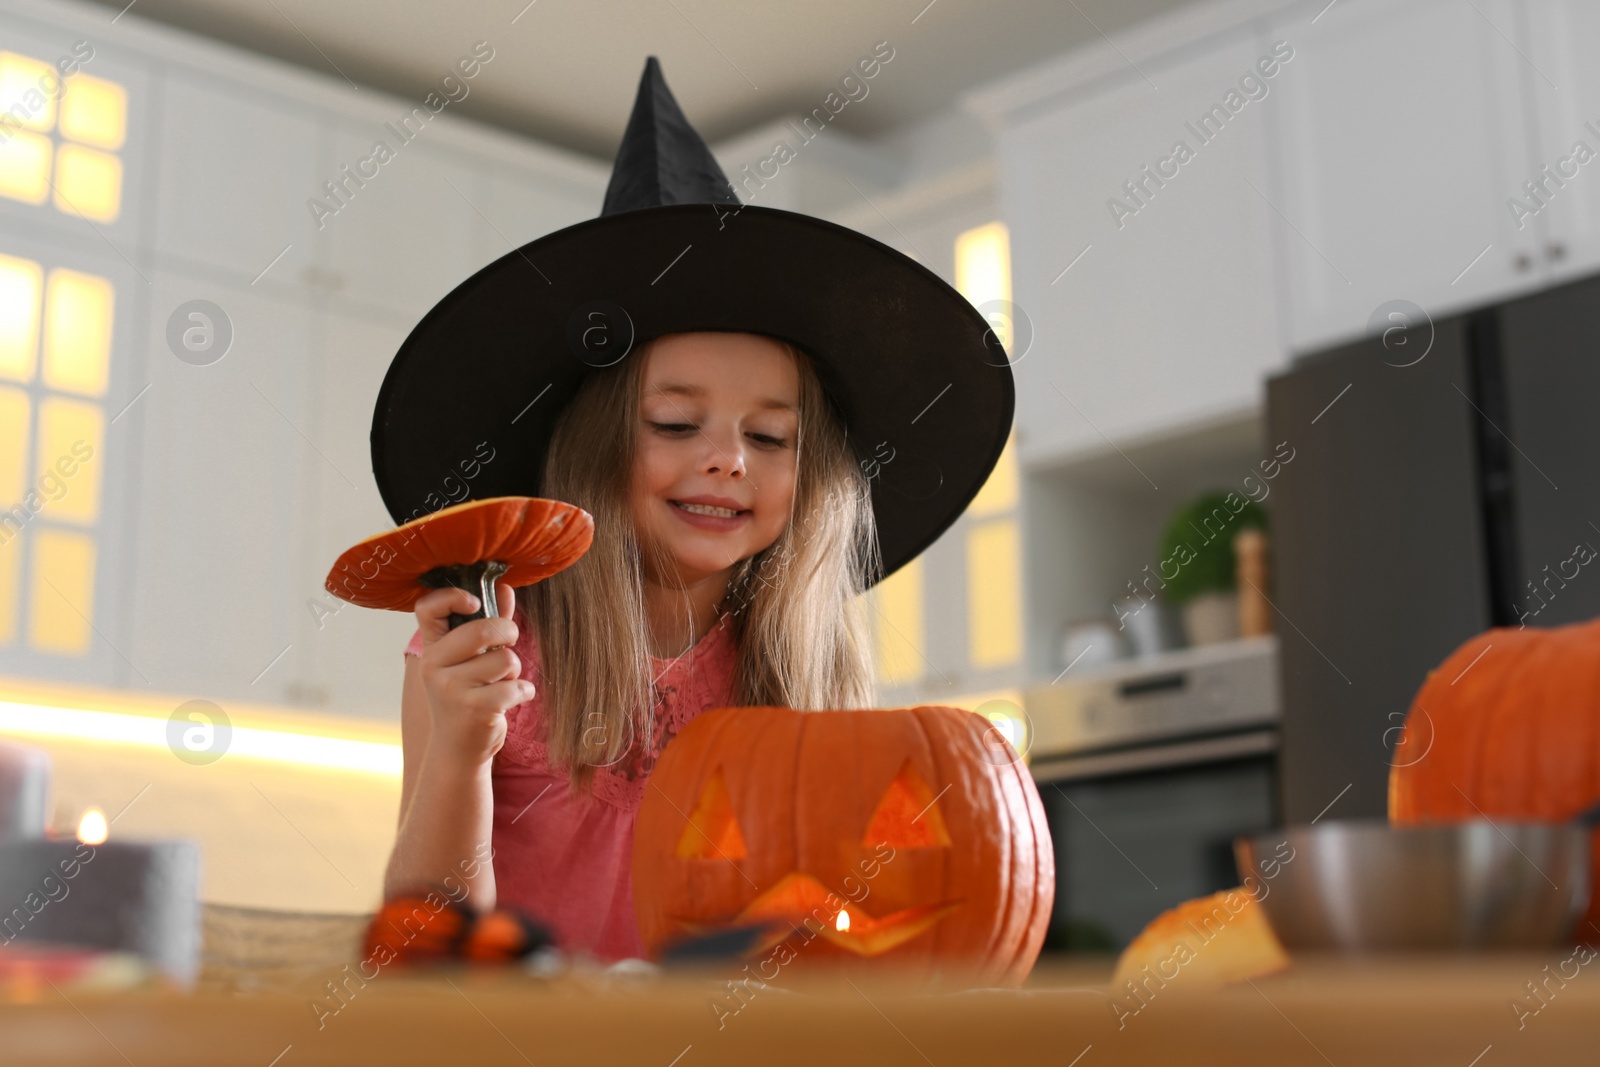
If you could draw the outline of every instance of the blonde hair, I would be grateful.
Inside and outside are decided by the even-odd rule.
[[[545,461],[541,494],[586,508],[596,520],[592,547],[573,567],[516,593],[525,618],[535,626],[542,671],[540,692],[551,764],[568,768],[575,788],[589,789],[594,767],[611,765],[627,755],[635,737],[652,737],[653,699],[640,544],[634,531],[629,492],[639,425],[639,400],[651,342],[614,367],[593,371],[557,421]],[[778,341],[794,360],[800,375],[796,486],[789,523],[770,547],[736,564],[721,610],[730,615],[738,650],[733,699],[736,704],[785,706],[806,709],[869,707],[873,700],[870,654],[860,595],[880,566],[868,482],[849,447],[844,429],[808,358],[792,344]]]

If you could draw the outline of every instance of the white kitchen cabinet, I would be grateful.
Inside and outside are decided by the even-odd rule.
[[[1591,54],[1600,36],[1600,6],[1575,0],[1524,0],[1520,7],[1526,62],[1516,68],[1530,104],[1536,149],[1527,172],[1504,195],[1521,203],[1514,213],[1509,203],[1503,210],[1521,223],[1520,231],[1551,281],[1559,281],[1600,270],[1600,73]],[[1537,200],[1522,187],[1525,182],[1534,182]],[[1574,151],[1580,141],[1587,151]]]
[[[170,688],[386,718],[398,715],[403,646],[414,628],[410,614],[359,609],[327,595],[322,581],[341,550],[392,525],[372,477],[369,436],[376,394],[393,356],[415,322],[445,293],[512,246],[597,213],[601,188],[586,169],[558,159],[544,171],[519,159],[490,164],[441,127],[425,128],[408,144],[382,124],[349,117],[325,123],[315,110],[266,96],[254,121],[271,132],[284,155],[262,189],[213,198],[213,212],[199,221],[164,213],[179,237],[163,234],[164,250],[194,278],[202,265],[229,268],[219,287],[178,286],[244,316],[236,346],[253,337],[257,352],[279,352],[285,395],[281,398],[262,379],[240,379],[248,360],[229,370],[237,351],[212,368],[189,368],[167,355],[158,330],[179,294],[163,295],[152,324],[151,357],[179,389],[149,413],[160,421],[145,459],[145,512],[164,515],[197,498],[195,485],[206,484],[219,546],[194,545],[182,533],[159,545],[169,527],[153,527],[141,541],[139,630],[148,633],[150,672],[169,678]],[[170,590],[194,561],[245,586],[225,601],[255,605],[250,626],[224,626],[215,611]],[[238,270],[253,248],[291,217],[305,235],[259,285]],[[319,198],[339,210],[314,223],[304,201],[319,189],[301,186],[312,167],[317,180],[344,180],[343,202]],[[298,184],[291,207],[242,236],[227,214],[252,202],[280,204]],[[187,98],[179,104],[187,137],[204,143],[224,116]],[[359,185],[340,171],[371,155],[374,140],[385,140],[395,155]],[[229,447],[168,462],[184,440],[206,440],[226,431]],[[180,654],[204,633],[216,652],[197,666]],[[223,467],[253,464],[254,477],[224,483]],[[229,233],[237,242],[207,250],[207,234]],[[281,415],[264,403],[253,384],[279,404]],[[293,291],[269,285],[279,271]]]
[[[166,74],[158,144],[157,223],[153,230],[155,248],[188,266],[214,268],[242,286],[273,290],[306,284],[318,250],[317,231],[306,203],[326,178],[330,121],[325,115],[208,75],[178,67]]]
[[[1283,171],[1279,247],[1289,288],[1290,346],[1301,351],[1363,334],[1372,313],[1389,300],[1408,299],[1432,315],[1498,299],[1543,282],[1536,262],[1541,243],[1529,229],[1518,231],[1505,202],[1529,175],[1530,143],[1524,92],[1527,61],[1519,52],[1517,11],[1512,0],[1347,0],[1325,10],[1312,25],[1310,8],[1295,8],[1291,17],[1274,20],[1273,35],[1293,41],[1297,57],[1279,79],[1274,140]]]
[[[482,220],[474,207],[484,202],[483,160],[441,142],[440,130],[430,128],[440,117],[408,126],[412,140],[403,142],[393,128],[404,111],[397,111],[394,124],[345,121],[337,129],[330,171],[346,183],[340,201],[324,196],[324,201],[338,213],[323,217],[319,240],[328,246],[328,286],[339,298],[393,313],[413,325],[443,296],[482,265],[474,248],[474,235]],[[376,163],[375,146],[381,142],[394,155],[385,163]]]
[[[472,233],[473,271],[546,234],[599,215],[608,174],[597,174],[597,181],[584,185],[561,180],[530,170],[497,168],[486,173],[483,195],[476,199]]]
[[[323,582],[335,560],[347,548],[394,525],[380,497],[372,472],[369,437],[376,395],[390,363],[407,332],[402,324],[329,312],[319,318],[313,375],[314,415],[309,433],[323,457],[304,493],[315,502],[314,517],[301,531],[301,548],[292,583],[293,615],[291,634],[302,657],[296,661],[290,696],[295,702],[344,714],[397,718],[403,669],[402,652],[415,627],[412,614],[357,607],[326,593]]]
[[[1033,325],[1033,345],[1017,361],[1019,457],[1032,464],[1163,431],[1171,426],[1251,407],[1258,402],[1261,376],[1282,359],[1271,253],[1274,188],[1268,161],[1265,119],[1280,103],[1281,84],[1297,75],[1297,58],[1255,83],[1267,91],[1214,125],[1204,143],[1192,129],[1270,52],[1272,42],[1245,29],[1201,47],[1138,63],[1150,80],[1131,69],[1058,100],[1016,101],[997,136],[1002,210],[1011,232],[1014,300]],[[1184,162],[1170,161],[1180,140],[1192,155]],[[1144,196],[1133,197],[1124,183],[1143,182]]]
[[[310,419],[312,312],[292,302],[168,273],[153,277],[145,369],[149,388],[123,418],[140,432],[129,656],[140,669],[134,684],[159,691],[200,694],[214,700],[282,701],[293,667],[290,630],[300,591],[292,581],[301,534],[310,519],[311,501],[307,488],[323,460],[307,442]],[[166,324],[171,311],[190,299],[210,299],[225,312],[233,331],[232,347],[218,362],[199,367],[178,359],[167,347]]]

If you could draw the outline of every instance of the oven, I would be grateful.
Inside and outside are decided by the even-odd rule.
[[[1279,824],[1277,764],[1280,710],[1275,637],[1267,636],[1167,653],[1157,661],[1127,661],[1026,691],[1025,704],[1030,732],[1029,766],[1041,794],[1054,844],[1057,873],[1055,902],[1045,952],[1119,952],[1156,914],[1186,900],[1240,884],[1231,847],[1235,836],[1262,832]]]

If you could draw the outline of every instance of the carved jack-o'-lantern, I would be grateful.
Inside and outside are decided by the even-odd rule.
[[[778,964],[825,959],[874,966],[896,965],[931,972],[957,968],[986,984],[1017,984],[1027,977],[1042,944],[1055,892],[1053,852],[1041,802],[1024,764],[986,718],[956,708],[810,712],[760,707],[715,709],[698,716],[667,747],[652,774],[635,825],[633,896],[643,946],[651,957],[684,936],[734,924],[771,921],[779,932],[752,952]]]

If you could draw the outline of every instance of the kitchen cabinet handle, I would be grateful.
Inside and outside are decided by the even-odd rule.
[[[334,271],[326,271],[314,266],[304,268],[302,272],[302,278],[308,284],[314,287],[322,288],[330,292],[339,292],[344,286],[345,278],[342,273]]]
[[[1566,255],[1566,249],[1563,243],[1559,242],[1553,242],[1548,245],[1546,250],[1548,259],[1553,262],[1561,260]]]
[[[1525,253],[1519,253],[1514,257],[1513,262],[1515,269],[1519,272],[1525,272],[1531,268],[1532,262],[1532,258]]]

